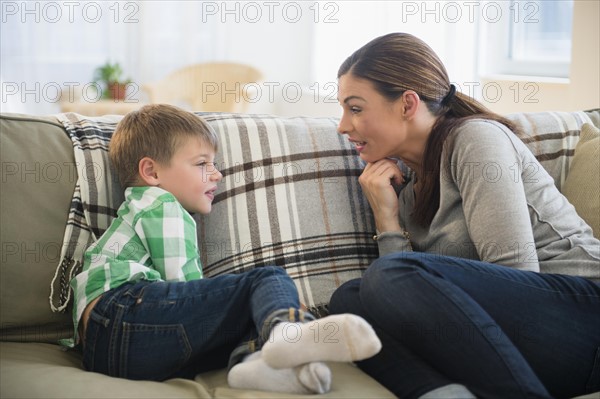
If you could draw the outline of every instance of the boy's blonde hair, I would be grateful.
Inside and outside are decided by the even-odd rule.
[[[210,147],[216,152],[218,148],[218,139],[216,134],[206,121],[190,112],[174,106],[163,104],[151,104],[129,113],[119,122],[109,144],[109,158],[123,188],[139,184],[138,164],[142,158],[148,157],[159,163],[168,165],[176,151],[184,142],[186,138],[197,138]]]

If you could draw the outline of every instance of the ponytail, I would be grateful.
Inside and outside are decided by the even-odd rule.
[[[492,112],[476,100],[459,92],[457,92],[448,99],[445,97],[441,103],[435,104],[426,102],[428,109],[435,115],[439,115],[433,127],[426,144],[420,173],[416,173],[422,178],[420,189],[416,194],[415,208],[412,215],[418,224],[425,227],[430,225],[439,208],[440,202],[440,180],[442,160],[441,156],[445,145],[451,146],[453,138],[451,134],[454,130],[465,122],[472,119],[486,119],[496,121],[506,126],[515,133],[520,134],[517,126],[506,118]],[[450,94],[455,85],[451,85],[451,90]]]

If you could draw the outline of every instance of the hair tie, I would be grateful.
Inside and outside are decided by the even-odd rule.
[[[456,88],[454,84],[450,84],[450,89],[446,96],[442,99],[441,104],[444,105],[448,105],[454,96],[456,92]]]

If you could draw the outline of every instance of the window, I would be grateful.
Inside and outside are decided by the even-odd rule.
[[[509,2],[498,2],[498,13],[484,18],[483,29],[487,31],[488,39],[498,43],[496,50],[492,52],[488,50],[486,55],[489,62],[484,70],[488,73],[496,74],[555,77],[564,78],[568,77],[571,54],[571,45],[573,10],[573,0],[544,1],[538,0],[513,0]],[[495,18],[495,15],[502,15],[502,18]]]

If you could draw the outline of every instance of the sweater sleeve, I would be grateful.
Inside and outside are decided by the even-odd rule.
[[[377,241],[379,252],[379,257],[395,252],[407,252],[412,251],[412,248],[410,242],[402,232],[386,232],[378,235]]]
[[[523,270],[539,271],[539,266],[523,179],[523,160],[513,140],[519,140],[512,132],[497,122],[479,120],[467,122],[454,132],[454,141],[450,142],[452,149],[448,157],[450,177],[456,185],[462,199],[462,206],[469,235],[481,260],[512,267]]]

